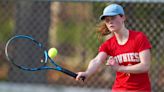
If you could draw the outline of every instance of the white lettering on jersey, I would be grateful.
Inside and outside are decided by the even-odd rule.
[[[139,55],[139,53],[124,53],[126,54],[122,54],[115,56],[114,57],[114,58],[117,63],[130,62],[140,62]]]

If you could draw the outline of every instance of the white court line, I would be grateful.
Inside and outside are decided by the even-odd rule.
[[[10,83],[0,82],[0,92],[110,92],[108,89],[108,91],[104,89],[101,89],[87,88],[71,87],[61,86],[63,87],[59,86],[60,87],[56,86],[49,86],[38,84],[26,84]]]

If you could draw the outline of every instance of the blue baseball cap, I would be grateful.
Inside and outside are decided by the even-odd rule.
[[[120,15],[118,14],[124,15],[125,14],[122,6],[121,6],[117,4],[111,4],[106,7],[105,8],[103,11],[103,13],[100,17],[100,20],[103,20],[105,16],[111,16]]]

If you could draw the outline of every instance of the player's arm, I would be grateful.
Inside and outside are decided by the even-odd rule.
[[[144,50],[139,53],[140,63],[136,64],[137,65],[125,66],[119,66],[117,70],[117,71],[129,73],[140,73],[147,72],[149,70],[151,61],[151,56],[150,49],[146,49],[148,50]]]
[[[100,52],[95,58],[91,60],[88,67],[86,71],[87,75],[89,76],[95,72],[101,64],[103,60],[104,61],[105,61],[107,57],[107,54],[104,52]]]
[[[107,57],[107,54],[104,52],[100,52],[95,58],[91,60],[86,71],[84,72],[79,72],[77,78],[76,76],[76,80],[79,80],[81,76],[83,76],[87,77],[91,75],[96,72],[96,71],[103,61],[105,61]]]

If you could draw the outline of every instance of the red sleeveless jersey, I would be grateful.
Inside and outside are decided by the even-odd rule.
[[[99,52],[105,52],[110,56],[112,56],[115,60],[117,62],[121,65],[127,66],[128,65],[132,65],[140,63],[139,55],[139,51],[140,52],[144,50],[152,48],[151,47],[151,45],[144,33],[142,32],[137,31],[129,30],[129,37],[127,42],[123,45],[119,45],[117,41],[115,36],[112,37],[103,43],[99,48]],[[127,91],[134,92],[150,92],[151,90],[151,86],[148,74],[148,72],[138,74],[128,73],[120,72],[116,72],[116,78],[114,84],[112,88],[113,92],[123,92]],[[116,90],[118,91],[113,91]]]

